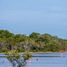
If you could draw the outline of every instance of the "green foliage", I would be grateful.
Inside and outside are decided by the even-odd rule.
[[[12,50],[5,53],[6,54],[9,61],[12,62],[15,60],[18,60],[20,57],[20,55],[19,55],[17,50]]]
[[[24,54],[24,60],[28,60],[31,56],[31,55],[27,50]]]
[[[5,52],[9,51],[16,50],[19,52],[31,51],[32,52],[43,51],[41,52],[45,51],[43,52],[50,51],[54,52],[63,50],[66,51],[67,49],[67,40],[62,39],[57,37],[58,36],[53,36],[49,34],[42,34],[34,32],[31,34],[27,36],[28,35],[20,34],[14,34],[6,30],[0,30],[0,52]]]
[[[9,32],[8,30],[0,30],[0,38],[8,38],[13,36],[14,34]]]

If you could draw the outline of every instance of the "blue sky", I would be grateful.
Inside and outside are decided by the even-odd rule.
[[[45,33],[49,33],[50,34],[59,36],[59,37],[67,39],[67,0],[0,0],[0,29],[6,29],[14,33],[20,33],[29,34],[33,32]]]

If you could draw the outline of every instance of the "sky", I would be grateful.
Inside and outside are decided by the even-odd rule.
[[[25,34],[31,34],[33,32],[38,32],[44,34],[42,33],[47,33],[53,35],[58,36],[58,37],[67,39],[67,0],[0,0],[0,29],[5,29],[10,31],[14,33]]]

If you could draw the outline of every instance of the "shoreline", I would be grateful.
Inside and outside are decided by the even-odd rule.
[[[28,52],[31,54],[44,54],[55,53],[63,53],[67,52],[67,51],[63,52]],[[25,52],[22,52],[18,54],[23,54]]]
[[[48,53],[63,53],[67,52],[67,51],[62,51],[54,52],[49,51],[45,52],[28,52],[32,54],[34,53],[37,54],[35,53],[39,54]],[[0,54],[6,54],[6,52],[1,52]],[[17,52],[20,54],[26,53],[24,52]]]

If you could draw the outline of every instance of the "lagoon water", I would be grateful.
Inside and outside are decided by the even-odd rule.
[[[33,54],[34,57],[33,57],[28,60],[27,61],[27,65],[26,63],[25,67],[67,67],[67,53],[49,53],[43,54],[45,53],[42,53],[38,54]],[[0,67],[12,67],[12,65],[6,58],[2,57],[0,57]]]

